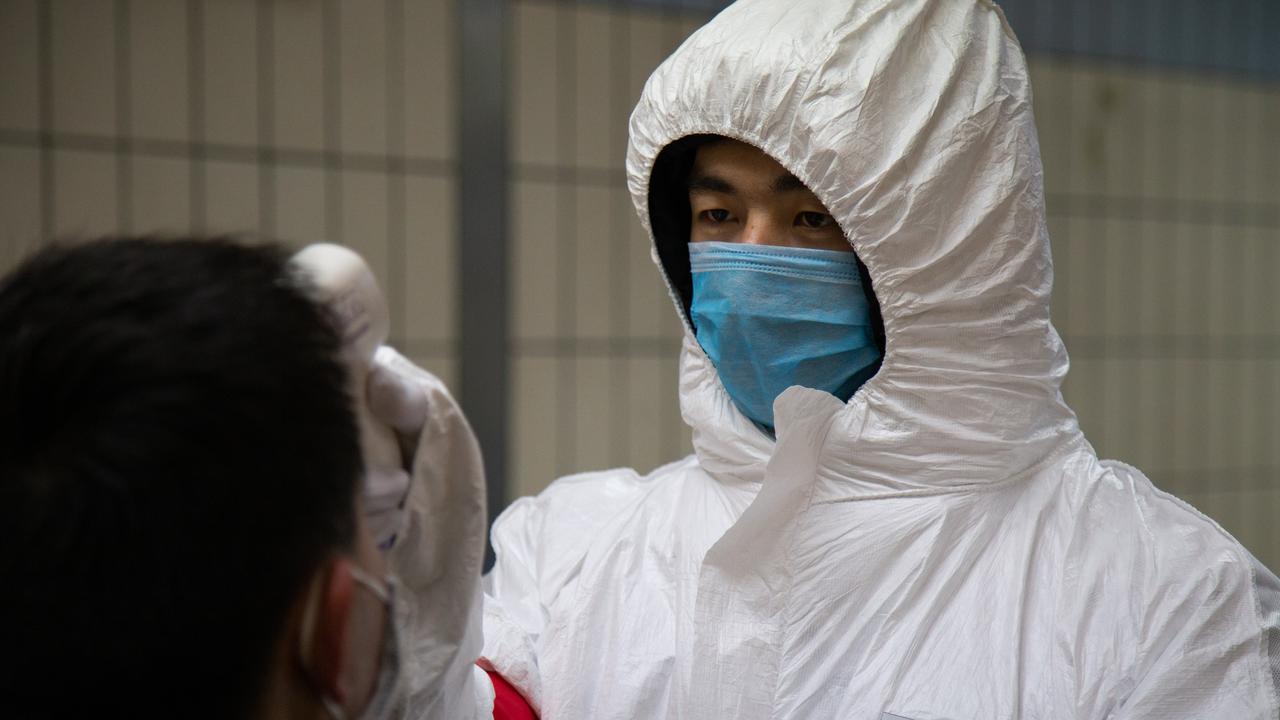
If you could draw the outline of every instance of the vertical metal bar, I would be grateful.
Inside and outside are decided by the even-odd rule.
[[[115,0],[113,17],[114,31],[114,59],[116,118],[116,135],[114,143],[114,154],[116,175],[117,233],[128,235],[134,231],[132,211],[133,199],[133,163],[132,82],[131,13],[130,0]]]
[[[460,41],[458,202],[459,352],[460,402],[479,440],[486,465],[488,511],[492,520],[505,506],[507,473],[507,418],[509,383],[508,275],[506,78],[507,27],[507,0],[469,0],[457,2]]]
[[[576,93],[577,81],[576,14],[574,6],[561,4],[556,7],[556,47],[555,64],[557,79],[555,102],[557,106],[556,165],[563,170],[557,173],[555,188],[556,226],[557,234],[555,250],[559,257],[559,286],[556,301],[556,338],[561,341],[569,340],[568,351],[556,352],[557,403],[556,413],[557,437],[555,474],[566,475],[579,470],[577,434],[579,362],[576,345],[571,341],[577,337],[577,265],[578,189],[575,176],[578,165],[576,148],[578,111]]]
[[[204,232],[207,224],[205,121],[205,83],[204,8],[203,0],[188,0],[187,28],[188,40],[188,139],[190,144],[189,189],[190,223],[191,232],[198,235]]]
[[[1103,332],[1097,334],[1102,371],[1097,374],[1089,391],[1095,400],[1095,420],[1089,431],[1102,452],[1108,457],[1116,457],[1120,449],[1114,440],[1110,403],[1114,390],[1111,376],[1115,366],[1112,361],[1113,343],[1109,342],[1114,316],[1108,313],[1106,318],[1091,318],[1090,322],[1101,322]],[[1099,217],[1090,211],[1084,213],[1086,232],[1094,237],[1082,243],[1086,249],[1084,253],[1090,263],[1101,260],[1102,270],[1089,285],[1089,293],[1098,304],[1084,306],[1107,308],[1112,300],[1109,296],[1110,275],[1116,272],[1117,247],[1112,218]],[[1081,3],[1075,10],[1080,23],[1077,27],[1083,33],[1074,37],[1076,47],[1089,48],[1092,53],[1105,47],[1106,29],[1111,18],[1108,9],[1109,2],[1091,0],[1088,4]],[[1097,142],[1101,150],[1096,184],[1091,183],[1090,194],[1110,197],[1112,190],[1109,183],[1110,167],[1119,161],[1120,149],[1106,145],[1105,124],[1109,121],[1103,120],[1104,127],[1091,128],[1088,121],[1078,130],[1088,143]],[[1096,112],[1100,105],[1097,93],[1115,93],[1114,87],[1104,77],[1100,83],[1085,85],[1085,103],[1093,106]],[[1073,182],[1069,189],[1074,193],[1080,185]],[[1093,238],[1100,240],[1100,245],[1094,245]],[[1076,287],[1083,284],[1076,278]]]
[[[632,382],[631,367],[637,361],[629,346],[632,333],[630,325],[630,274],[628,265],[631,251],[630,223],[635,221],[630,211],[624,170],[610,169],[610,175],[618,175],[622,185],[610,187],[609,211],[611,243],[610,262],[612,347],[628,348],[610,357],[610,381],[621,397],[628,398]],[[610,4],[609,26],[611,78],[607,115],[609,124],[625,125],[618,120],[625,117],[631,103],[628,80],[630,76],[630,46],[629,37],[631,13],[623,4],[614,2]],[[635,465],[631,444],[630,401],[612,405],[613,427],[610,464],[614,466]],[[621,157],[627,148],[624,142],[610,148]]]
[[[52,3],[38,1],[36,5],[38,44],[38,58],[37,62],[39,106],[40,204],[40,243],[48,242],[54,237],[56,217],[54,138],[54,116],[52,69],[53,56]]]
[[[405,312],[408,250],[406,241],[407,179],[405,159],[407,155],[405,107],[405,57],[406,11],[405,0],[387,0],[385,11],[386,43],[386,160],[385,164],[387,201],[386,206],[386,227],[389,267],[386,288],[392,309],[390,332],[393,346],[406,347],[407,336]]]
[[[324,170],[325,204],[324,213],[325,239],[330,242],[343,242],[343,182],[341,156],[342,149],[341,144],[342,108],[341,99],[341,59],[340,8],[337,0],[324,0],[322,7],[322,53],[323,101]]]
[[[278,224],[276,203],[277,163],[275,129],[275,35],[274,21],[275,3],[270,0],[258,0],[256,9],[257,77],[258,130],[257,134],[258,146],[257,154],[258,172],[259,233],[267,240],[277,241]]]

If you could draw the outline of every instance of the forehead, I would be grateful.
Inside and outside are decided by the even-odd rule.
[[[816,196],[788,170],[761,150],[740,141],[725,139],[699,147],[688,180],[691,196],[706,191],[751,196],[763,201],[767,198],[782,199],[799,199],[809,202],[818,203]]]
[[[763,182],[768,183],[780,176],[791,175],[783,166],[759,149],[746,143],[727,138],[709,143],[698,148],[693,167],[693,174],[732,174],[739,179],[759,177]]]

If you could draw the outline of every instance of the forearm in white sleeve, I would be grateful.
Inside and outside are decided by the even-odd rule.
[[[492,534],[497,563],[485,578],[484,643],[480,665],[497,673],[518,690],[535,713],[542,713],[541,680],[535,647],[546,623],[546,613],[537,579],[537,531],[542,518],[535,499],[521,498],[511,505],[495,523]]]
[[[458,405],[438,378],[417,367],[386,346],[378,351],[377,362],[425,394],[427,415],[412,447],[410,469],[412,477],[401,528],[388,559],[402,586],[397,610],[401,635],[405,692],[398,717],[410,720],[490,720],[493,716],[493,687],[487,675],[475,665],[483,646],[481,573],[484,555],[486,527],[484,471],[478,444]]]

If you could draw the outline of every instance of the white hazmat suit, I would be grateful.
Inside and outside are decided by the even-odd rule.
[[[868,270],[882,311],[887,346],[881,370],[846,403],[815,390],[792,386],[775,401],[776,443],[737,412],[689,328],[677,266],[686,238],[656,236],[654,252],[686,327],[679,381],[682,415],[692,430],[695,454],[643,476],[624,468],[567,477],[508,508],[491,531],[498,563],[486,580],[484,664],[504,674],[548,720],[575,718],[830,718],[960,720],[984,718],[1275,719],[1280,583],[1223,529],[1125,464],[1098,459],[1059,392],[1069,362],[1049,312],[1052,272],[1039,153],[1024,55],[998,8],[982,0],[740,0],[687,40],[650,78],[632,117],[626,170],[640,220],[651,230],[652,170],[662,149],[686,135],[719,134],[757,146],[801,179],[830,210]]]

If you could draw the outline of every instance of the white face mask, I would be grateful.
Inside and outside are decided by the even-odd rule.
[[[353,580],[384,602],[386,615],[378,679],[368,702],[356,720],[381,720],[392,717],[392,713],[401,694],[402,669],[395,601],[397,583],[394,577],[388,575],[382,582],[354,566],[350,570]],[[345,710],[332,698],[322,695],[321,702],[334,720],[349,720]]]

